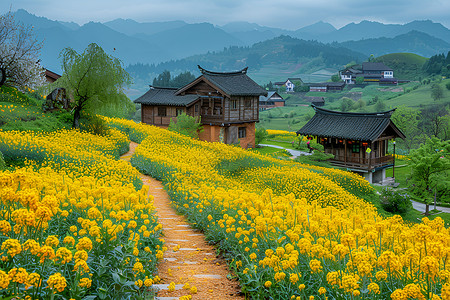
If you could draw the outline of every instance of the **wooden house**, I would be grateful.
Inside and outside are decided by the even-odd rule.
[[[323,83],[311,83],[309,84],[311,93],[312,92],[326,92],[341,91],[343,90],[345,86],[345,82],[325,82]]]
[[[312,105],[315,110],[315,114],[311,120],[296,133],[299,135],[305,135],[311,138],[316,138],[318,143],[324,146],[324,152],[335,155],[331,162],[333,165],[346,168],[362,175],[370,182],[380,182],[385,179],[385,172],[386,168],[393,167],[395,162],[394,155],[388,154],[388,141],[398,138],[404,139],[405,135],[397,128],[390,118],[395,109],[389,111],[377,113],[347,113],[328,110]]]
[[[396,78],[394,78],[394,72],[392,68],[388,67],[382,63],[369,62],[365,62],[359,67],[354,66],[340,71],[341,79],[347,84],[354,84],[357,77],[363,77],[365,82],[377,82],[380,84],[397,84],[398,82]]]
[[[52,83],[54,82],[62,76],[58,74],[47,69],[45,69],[45,76],[46,80],[48,83]]]
[[[298,85],[300,85],[300,86],[304,84],[301,78],[297,78],[291,77],[293,78],[289,78],[285,81],[281,82],[275,82],[274,85],[278,88],[284,87],[286,88],[286,92],[294,92],[295,87]]]
[[[175,121],[177,116],[184,112],[189,115],[200,118],[203,128],[199,136],[201,140],[212,142],[221,142],[229,144],[238,144],[244,148],[255,147],[255,123],[259,121],[259,97],[262,95],[266,96],[267,92],[247,76],[247,68],[236,72],[214,72],[198,67],[203,74],[190,83],[178,89],[151,87],[149,91],[134,101],[141,104],[141,122],[167,128],[171,119]]]
[[[259,110],[261,111],[277,107],[281,107],[285,106],[285,100],[275,91],[269,91],[267,95],[268,96],[260,96],[259,99]]]
[[[316,106],[324,106],[325,104],[325,99],[324,97],[312,96],[306,96],[302,99]]]

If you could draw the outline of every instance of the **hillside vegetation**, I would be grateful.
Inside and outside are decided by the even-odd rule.
[[[14,88],[3,86],[0,89],[0,130],[20,130],[43,131],[51,131],[64,128],[70,128],[71,126],[70,120],[71,116],[70,114],[64,111],[57,111],[44,113],[42,106],[45,101],[45,96],[42,96],[39,92],[31,90],[27,93],[23,93]]]
[[[413,53],[392,53],[375,58],[374,62],[379,62],[383,63],[387,66],[395,70],[395,77],[400,79],[407,80],[417,80],[421,81],[420,78],[426,77],[423,67],[427,60],[427,58]]]

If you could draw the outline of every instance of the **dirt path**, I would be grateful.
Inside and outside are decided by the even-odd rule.
[[[158,265],[159,276],[162,280],[160,284],[155,285],[159,290],[157,300],[174,300],[191,293],[189,289],[182,288],[186,283],[197,288],[197,293],[192,294],[192,299],[215,299],[219,300],[232,299],[245,299],[240,293],[240,289],[237,281],[226,279],[230,273],[224,260],[216,257],[215,249],[207,243],[202,233],[190,227],[185,217],[176,213],[172,206],[168,195],[160,182],[146,175],[141,174],[142,182],[149,187],[149,193],[154,196],[154,203],[159,221],[162,225],[165,244],[168,249],[164,254],[164,258]],[[131,142],[129,151],[120,158],[128,162],[138,144]],[[169,293],[168,286],[171,282],[175,282],[175,291]]]

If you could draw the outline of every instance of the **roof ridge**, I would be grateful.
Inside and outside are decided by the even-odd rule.
[[[343,112],[330,110],[315,106],[316,105],[312,104],[311,105],[316,112],[317,113],[322,113],[341,116],[350,117],[360,117],[364,116],[369,117],[387,117],[389,118],[396,109],[396,108],[387,111],[381,112],[367,113],[347,112]]]
[[[202,74],[207,75],[239,75],[246,74],[248,69],[248,67],[243,68],[242,70],[230,72],[216,72],[207,70],[203,68],[199,65],[197,65],[197,66]]]
[[[150,89],[154,89],[169,90],[177,90],[180,88],[172,87],[159,87],[151,85],[149,85]]]

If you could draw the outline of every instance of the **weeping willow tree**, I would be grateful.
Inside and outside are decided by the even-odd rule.
[[[124,88],[131,84],[131,78],[127,72],[123,69],[121,63],[118,59],[106,54],[102,48],[93,42],[80,54],[71,48],[64,48],[61,53],[63,75],[51,87],[64,87],[72,99],[73,111],[73,128],[79,128],[82,113],[89,113],[111,115],[122,117],[131,109],[135,107],[124,93]]]

